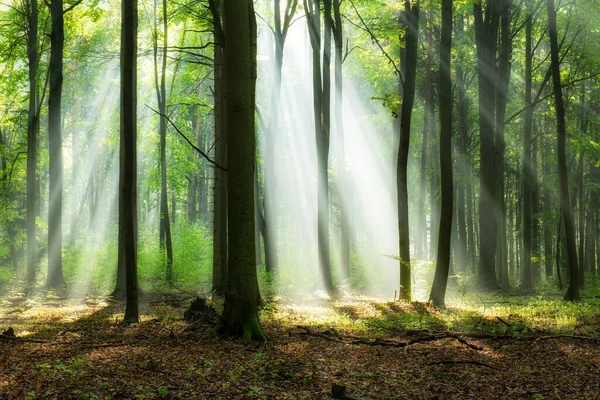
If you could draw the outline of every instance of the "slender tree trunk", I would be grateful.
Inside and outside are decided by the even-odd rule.
[[[343,75],[342,71],[343,55],[343,35],[342,14],[340,8],[341,0],[333,0],[334,26],[335,59],[334,63],[335,83],[335,117],[337,133],[339,153],[338,173],[339,177],[339,181],[343,190],[339,191],[341,212],[340,250],[341,250],[340,261],[342,274],[345,279],[350,279],[350,214],[347,203],[349,199],[346,190],[348,190],[348,180],[346,168],[345,151],[345,140],[343,110]],[[346,195],[346,199],[342,198]]]
[[[265,268],[269,273],[276,268],[278,263],[278,251],[277,247],[278,233],[277,169],[275,148],[279,131],[279,112],[282,81],[282,73],[284,49],[287,33],[297,6],[298,0],[286,0],[286,8],[282,22],[281,7],[281,0],[274,0],[273,6],[274,18],[274,24],[275,54],[273,68],[273,85],[271,89],[271,95],[269,113],[269,120],[265,135],[264,170],[265,174],[263,199],[264,203],[264,218]]]
[[[214,34],[214,100],[215,148],[215,161],[222,166],[227,166],[227,122],[225,92],[226,88],[226,60],[225,37],[221,20],[221,12],[222,2],[218,0],[209,0],[209,8],[212,15]],[[228,258],[227,227],[227,205],[228,201],[227,184],[227,173],[220,169],[214,169],[214,176],[213,234],[213,276],[212,289],[213,293],[220,294],[224,293],[226,287]]]
[[[137,0],[122,0],[121,62],[121,132],[120,155],[119,202],[119,259],[125,266],[127,301],[124,322],[129,323],[138,323],[138,288],[137,265],[137,145],[137,76]]]
[[[267,339],[259,322],[258,308],[260,299],[255,261],[254,169],[255,165],[255,116],[256,53],[253,46],[256,36],[256,25],[252,0],[229,0],[224,3],[224,25],[226,29],[227,43],[226,77],[228,84],[226,89],[228,125],[229,130],[228,141],[228,190],[229,198],[228,217],[230,222],[228,231],[229,253],[229,263],[226,295],[223,312],[214,331],[218,334],[231,335],[261,341]]]
[[[331,272],[329,238],[329,199],[328,170],[330,131],[330,69],[331,47],[331,0],[324,0],[323,59],[321,65],[321,31],[320,2],[316,0],[305,0],[304,4],[312,50],[314,111],[317,157],[318,215],[317,219],[318,231],[318,248],[319,262],[326,291],[331,294],[335,292]]]
[[[452,107],[451,56],[450,58],[452,39],[452,0],[442,0],[442,28],[440,54],[440,91],[439,95],[440,107],[440,147],[441,197],[440,228],[439,233],[437,262],[433,285],[429,299],[438,307],[444,306],[446,288],[450,265],[450,256],[452,224],[453,202],[452,141]]]
[[[27,184],[26,182],[27,194],[26,208],[27,216],[27,283],[32,286],[36,280],[36,206],[38,199],[37,184],[37,143],[39,131],[39,115],[37,101],[37,97],[38,41],[38,0],[30,0],[26,3],[28,6],[27,18],[28,16],[27,48],[29,81],[29,99],[28,122],[27,145]]]
[[[531,156],[533,118],[532,95],[532,61],[533,57],[532,46],[532,33],[533,23],[532,18],[531,2],[527,2],[526,30],[525,69],[525,106],[523,148],[523,178],[522,182],[523,186],[522,192],[523,216],[522,226],[523,230],[522,265],[521,287],[525,290],[531,290],[532,286],[532,276],[531,253],[532,234],[531,230],[532,220],[532,188],[533,184],[532,179]]]
[[[425,99],[422,142],[420,160],[420,169],[418,209],[418,218],[415,236],[415,248],[416,256],[420,258],[427,258],[427,228],[425,204],[426,196],[426,189],[428,141],[428,134],[430,130],[430,120],[435,117],[432,112],[435,109],[432,107],[433,103],[432,66],[433,46],[432,17],[433,19],[433,2],[430,2],[430,6],[428,12],[427,35],[427,52],[425,76]]]
[[[504,154],[505,150],[505,140],[504,136],[505,126],[506,106],[510,81],[512,44],[510,28],[510,16],[511,0],[503,0],[499,6],[500,20],[501,43],[499,51],[498,77],[496,93],[495,147],[494,161],[497,180],[495,193],[497,208],[498,238],[497,255],[497,260],[498,268],[501,273],[501,285],[504,290],[510,288],[508,269],[508,264],[506,258],[506,224],[505,220],[506,216],[505,195],[505,158]]]
[[[556,10],[554,4],[554,0],[547,0],[547,4],[549,27],[549,31],[551,50],[551,62],[557,124],[557,145],[558,167],[560,194],[560,207],[565,229],[566,241],[566,249],[569,271],[569,285],[565,296],[565,300],[574,301],[579,299],[579,279],[574,227],[573,218],[569,197],[567,167],[566,162],[566,139],[565,108],[563,99],[559,59],[556,20]]]
[[[63,186],[62,146],[61,131],[61,108],[63,73],[64,23],[63,0],[50,0],[51,28],[50,36],[51,48],[50,54],[49,71],[48,126],[49,166],[49,199],[48,236],[48,273],[46,286],[50,288],[61,286],[64,282],[62,267],[62,208]]]
[[[159,229],[160,249],[166,251],[166,278],[168,283],[173,283],[173,254],[171,230],[171,222],[169,216],[167,185],[166,139],[167,122],[165,117],[166,113],[166,78],[168,39],[167,0],[162,0],[163,38],[162,55],[160,73],[158,69],[158,28],[155,23],[154,42],[154,53],[155,85],[160,116],[159,123],[160,149],[159,147],[160,157],[161,185],[160,202],[160,225]],[[155,2],[155,15],[157,6]]]
[[[410,1],[406,0],[405,5],[405,12],[408,28],[406,36],[406,66],[400,122],[400,141],[398,151],[397,178],[398,210],[400,280],[400,293],[398,297],[402,300],[411,301],[412,297],[411,267],[408,201],[408,183],[407,179],[411,126],[412,111],[414,102],[417,61],[419,19],[419,0],[414,3],[411,10]]]
[[[584,154],[582,150],[578,157],[577,179],[578,207],[578,217],[579,239],[578,245],[579,255],[579,282],[581,287],[584,287],[585,281],[584,254],[585,236],[585,227],[586,223],[585,216],[585,206],[584,173]],[[585,89],[585,85],[581,84],[580,103],[579,128],[582,139],[586,136],[587,125],[586,116]]]

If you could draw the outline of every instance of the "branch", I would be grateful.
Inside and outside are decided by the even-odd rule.
[[[64,15],[72,10],[84,0],[78,0],[70,6],[65,10],[63,11],[63,15]]]
[[[379,48],[393,66],[395,71],[401,79],[403,78],[400,71],[393,59],[389,55],[383,48],[376,36],[372,32],[362,17],[352,0],[349,1],[355,11],[357,15],[364,27],[367,32],[376,43]],[[347,17],[346,20],[350,21]]]
[[[541,102],[554,95],[554,90],[545,96],[538,98],[528,106],[524,107],[518,111],[505,121],[505,126],[511,122],[522,113],[529,108],[534,107]],[[561,89],[571,86],[579,82],[587,80],[595,77],[600,75],[600,71],[599,73],[595,73],[585,77],[574,80],[562,85]],[[538,95],[542,92],[539,90]]]
[[[448,360],[443,360],[441,361],[431,362],[426,365],[451,365],[468,364],[477,365],[487,367],[493,369],[499,369],[499,368],[486,363],[481,362],[473,360],[460,360],[456,361]]]
[[[160,112],[145,104],[145,106],[160,116],[164,117],[172,126],[186,141],[193,149],[201,155],[211,164],[222,171],[227,172],[227,169],[222,166],[215,161],[211,159],[208,155],[192,143],[185,135],[175,124],[168,116]]]

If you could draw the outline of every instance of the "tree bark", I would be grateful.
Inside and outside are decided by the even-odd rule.
[[[440,224],[436,269],[430,299],[434,305],[440,307],[444,306],[446,289],[450,265],[450,256],[453,206],[452,135],[452,106],[451,57],[452,33],[452,0],[442,0],[442,26],[440,56],[440,86],[439,90],[440,112],[440,155],[441,187],[441,201]]]
[[[39,131],[39,114],[37,100],[38,40],[38,4],[37,0],[29,0],[25,3],[27,8],[27,47],[29,82],[29,97],[27,147],[27,180],[26,184],[27,196],[26,204],[27,222],[27,283],[32,286],[36,280],[36,205],[38,201],[37,182],[37,143]]]
[[[61,132],[61,109],[63,74],[64,21],[63,0],[50,0],[51,28],[50,40],[51,46],[49,68],[48,127],[49,165],[49,191],[48,242],[48,272],[46,284],[48,288],[58,287],[64,283],[64,278],[62,268],[62,209],[63,187],[62,145]]]
[[[345,140],[343,112],[343,72],[342,68],[343,58],[343,34],[342,15],[340,7],[341,0],[333,0],[334,25],[335,60],[334,64],[335,82],[335,111],[334,109],[337,133],[339,153],[338,174],[340,183],[343,190],[348,190],[348,179],[346,170],[345,149]],[[342,275],[345,279],[350,279],[350,213],[348,209],[348,199],[342,198],[347,195],[347,192],[338,192],[341,199],[340,203],[341,211],[340,248],[341,253],[340,260]]]
[[[433,19],[433,2],[430,2],[430,7],[428,11],[427,38],[427,52],[425,76],[425,98],[422,144],[421,149],[419,189],[418,210],[418,219],[415,236],[415,251],[417,257],[425,259],[427,256],[427,227],[425,206],[426,194],[428,140],[428,136],[430,129],[430,122],[434,115],[433,97],[432,70],[433,46],[432,17]],[[433,196],[433,192],[429,195]]]
[[[497,217],[496,217],[498,229],[497,262],[498,268],[501,274],[501,285],[503,289],[510,289],[508,270],[508,263],[506,259],[506,253],[507,241],[506,237],[505,186],[505,158],[504,154],[505,150],[505,140],[504,136],[505,126],[506,106],[510,81],[512,45],[510,26],[510,16],[511,0],[501,0],[499,5],[500,31],[500,43],[498,67],[498,75],[496,91],[495,130],[495,150],[494,159],[496,175],[495,203],[497,204]]]
[[[532,62],[533,58],[532,45],[532,29],[533,27],[530,2],[527,2],[526,30],[525,71],[525,105],[523,147],[523,178],[522,183],[523,219],[522,226],[523,234],[521,287],[525,290],[532,290],[531,242],[532,208],[531,204],[532,196],[532,184],[531,152],[532,138],[533,118],[532,95]]]
[[[398,149],[397,176],[399,245],[400,285],[399,299],[411,302],[412,296],[410,243],[408,200],[408,183],[407,179],[411,126],[411,120],[414,101],[417,61],[419,17],[419,0],[417,0],[410,9],[410,1],[406,0],[405,5],[405,13],[408,27],[406,37],[406,68],[403,89],[403,97],[400,120],[400,141]]]
[[[560,192],[560,207],[565,229],[566,243],[566,250],[568,262],[569,274],[569,285],[564,300],[573,301],[579,300],[579,285],[578,266],[573,217],[569,197],[568,180],[566,160],[566,138],[565,109],[562,91],[556,21],[556,10],[554,4],[554,0],[547,0],[547,4],[551,55],[551,63],[557,125],[557,148],[558,168]]]
[[[484,20],[481,3],[474,4],[477,53],[477,65],[479,81],[479,117],[480,139],[480,185],[479,208],[479,241],[480,253],[478,282],[484,289],[497,289],[495,260],[498,228],[494,198],[495,183],[496,175],[501,171],[495,171],[494,154],[494,132],[495,84],[497,75],[496,58],[497,39],[499,20],[499,5],[497,1],[488,0]]]
[[[126,296],[127,300],[124,323],[137,323],[139,318],[138,305],[137,248],[137,140],[137,76],[137,0],[122,0],[121,61],[121,131],[120,154],[119,203],[119,254],[118,258],[124,265],[126,280]]]
[[[214,42],[214,88],[215,160],[221,166],[227,166],[227,121],[225,92],[226,88],[226,59],[225,36],[221,16],[222,2],[218,0],[209,0],[209,7],[213,20]],[[227,205],[228,201],[227,184],[227,173],[220,169],[214,169],[214,195],[213,218],[213,274],[212,291],[216,294],[223,294],[225,290],[227,281],[227,256],[228,252],[227,233]]]
[[[166,78],[168,39],[167,0],[162,0],[163,39],[160,74],[158,68],[158,27],[155,22],[154,39],[154,52],[155,86],[159,111],[159,132],[160,142],[159,147],[160,159],[159,164],[161,175],[160,212],[159,235],[160,248],[162,252],[166,250],[166,279],[168,283],[173,283],[173,252],[171,230],[171,224],[169,213],[167,187],[166,137],[167,125],[166,116]],[[157,6],[155,1],[155,15]]]
[[[229,262],[227,288],[223,312],[214,331],[217,334],[231,335],[261,341],[267,339],[259,322],[258,309],[260,299],[255,261],[254,173],[255,163],[255,105],[256,61],[254,46],[256,38],[256,25],[252,0],[229,0],[224,3],[224,23],[227,39],[227,50],[226,71],[228,84],[226,88],[228,125],[230,130],[227,141],[228,151],[228,190],[229,198],[228,217],[230,222],[228,234],[229,248]]]
[[[330,135],[330,84],[331,32],[332,27],[331,18],[331,0],[324,0],[323,54],[323,58],[321,61],[321,33],[320,0],[305,0],[304,5],[312,51],[313,81],[313,102],[317,158],[317,180],[318,214],[317,219],[318,251],[319,263],[325,289],[330,295],[335,293],[331,270],[329,236],[329,193],[328,170]]]

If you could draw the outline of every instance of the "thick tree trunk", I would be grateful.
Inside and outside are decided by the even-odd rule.
[[[452,0],[442,0],[442,28],[440,54],[440,87],[439,91],[440,111],[440,150],[441,194],[440,228],[439,233],[437,262],[433,285],[429,299],[438,307],[444,306],[446,288],[450,266],[450,256],[453,204],[452,139],[452,93],[451,70],[450,66],[451,60],[450,56],[452,40]]]
[[[494,120],[495,98],[495,84],[497,76],[496,58],[497,38],[499,19],[499,5],[497,1],[488,0],[484,20],[481,3],[476,3],[474,7],[477,51],[477,65],[479,81],[479,117],[480,139],[480,185],[479,208],[479,239],[480,253],[478,282],[484,289],[497,289],[495,258],[498,232],[497,215],[494,199],[495,181],[496,177],[501,171],[495,171],[496,165],[494,161]]]
[[[137,76],[137,0],[122,0],[121,63],[121,132],[120,155],[119,202],[119,260],[125,267],[127,301],[124,322],[129,323],[138,323],[138,289],[137,266],[137,145]]]
[[[227,39],[227,59],[226,63],[227,85],[227,119],[229,131],[228,140],[228,190],[230,207],[228,207],[229,229],[228,233],[229,249],[229,262],[227,288],[223,312],[214,331],[216,334],[233,335],[255,340],[265,340],[266,338],[259,321],[258,310],[260,299],[255,261],[254,173],[255,163],[255,104],[256,60],[253,46],[256,36],[256,26],[252,0],[227,0],[224,5],[224,23]]]
[[[399,296],[401,300],[411,301],[412,297],[411,266],[408,200],[408,183],[407,179],[411,126],[411,120],[415,94],[415,88],[417,61],[419,16],[419,1],[415,1],[411,10],[409,1],[405,1],[405,12],[408,28],[406,36],[406,66],[400,122],[400,141],[398,149],[397,178],[398,212],[399,244],[400,288]]]
[[[565,300],[574,301],[579,299],[579,282],[577,253],[575,239],[575,232],[572,212],[570,204],[568,184],[568,180],[566,160],[566,139],[565,108],[563,98],[560,71],[558,42],[557,38],[556,15],[556,10],[554,4],[554,0],[547,0],[547,4],[549,27],[549,31],[551,50],[551,63],[557,123],[557,146],[558,168],[560,192],[560,207],[565,229],[566,243],[566,250],[568,262],[569,274],[569,285],[565,296]]]
[[[49,195],[48,238],[48,273],[46,286],[50,288],[61,286],[64,282],[62,267],[62,208],[63,186],[62,146],[61,131],[61,108],[63,73],[64,23],[63,0],[51,0],[50,4],[51,22],[51,32],[50,37],[51,47],[49,69],[48,128],[49,164]]]

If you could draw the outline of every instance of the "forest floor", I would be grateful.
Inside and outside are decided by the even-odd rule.
[[[14,328],[0,336],[0,399],[328,399],[334,391],[337,399],[600,399],[600,308],[597,301],[567,305],[559,300],[541,300],[537,297],[482,299],[476,304],[457,301],[446,310],[437,310],[424,303],[381,302],[372,299],[350,298],[333,301],[314,296],[311,300],[280,299],[270,303],[260,316],[270,340],[265,343],[210,337],[209,333],[217,315],[209,311],[193,324],[184,322],[183,315],[191,299],[171,296],[154,296],[141,302],[141,323],[130,326],[120,324],[125,305],[101,297],[71,300],[44,294],[28,299],[21,292],[3,296],[0,302],[0,332]]]

